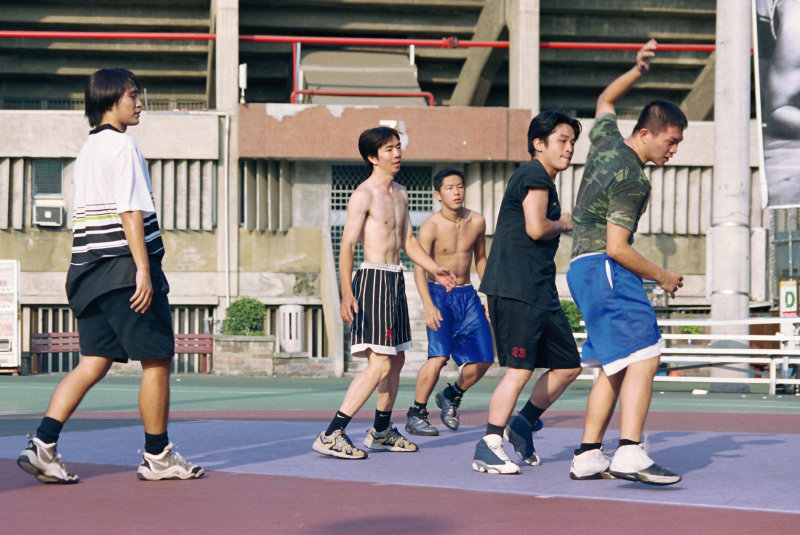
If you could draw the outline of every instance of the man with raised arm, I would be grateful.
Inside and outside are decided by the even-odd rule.
[[[366,448],[379,451],[413,452],[418,450],[417,445],[406,440],[391,424],[391,413],[398,390],[400,372],[404,363],[405,351],[411,347],[410,329],[403,276],[399,253],[401,247],[412,260],[434,274],[435,280],[449,291],[455,286],[455,277],[451,271],[440,266],[430,258],[413,235],[408,211],[408,196],[406,188],[394,182],[401,164],[401,146],[399,133],[392,128],[378,127],[363,132],[359,139],[359,152],[372,171],[371,175],[355,189],[348,202],[347,217],[342,237],[339,260],[342,294],[340,310],[343,319],[351,324],[351,351],[353,356],[368,358],[367,367],[352,380],[342,404],[327,429],[318,435],[312,449],[324,455],[347,459],[365,459],[368,453],[354,446],[344,431],[353,416],[377,388],[377,406],[373,427],[362,442]],[[354,276],[352,275],[355,247],[359,240],[363,243],[364,261]]]
[[[482,278],[486,262],[485,231],[486,225],[484,217],[464,206],[464,176],[460,171],[445,168],[434,177],[434,197],[441,202],[441,209],[429,217],[419,229],[419,242],[435,261],[451,269],[456,275],[457,288],[450,292],[429,277],[422,267],[415,265],[415,282],[424,306],[428,340],[428,359],[418,372],[414,404],[407,412],[406,431],[414,435],[435,436],[440,433],[428,420],[427,403],[443,368],[451,356],[461,369],[456,381],[440,391],[435,397],[444,425],[454,431],[458,429],[460,421],[458,411],[463,394],[482,377],[494,361],[491,330],[486,313],[476,290],[470,282],[470,272],[474,256],[477,274]]]
[[[611,83],[598,97],[595,122],[590,134],[591,145],[575,205],[572,259],[567,277],[571,294],[584,316],[588,337],[582,348],[583,366],[601,366],[602,370],[589,395],[582,443],[574,453],[569,477],[579,480],[616,477],[656,485],[668,485],[681,481],[680,476],[654,463],[641,444],[644,424],[651,400],[653,379],[657,369],[663,344],[655,314],[643,287],[642,278],[653,280],[672,296],[683,284],[681,275],[647,260],[631,246],[638,223],[648,204],[651,186],[643,167],[649,162],[663,166],[676,152],[687,124],[687,119],[676,105],[663,101],[655,101],[645,106],[631,135],[623,139],[617,126],[615,103],[640,78],[648,72],[650,59],[655,55],[657,42],[651,39],[637,53],[635,65]],[[621,422],[619,446],[610,462],[602,453],[601,444],[618,398],[620,402]]]

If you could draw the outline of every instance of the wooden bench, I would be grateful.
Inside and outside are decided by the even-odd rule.
[[[31,355],[39,355],[52,353],[75,352],[80,352],[79,337],[78,332],[64,332],[60,333],[37,333],[31,335],[31,346],[30,351]],[[213,353],[213,334],[175,334],[175,355],[190,354],[199,354],[202,358],[202,365],[200,373],[209,373],[208,364],[208,359]]]
[[[62,333],[37,333],[31,335],[31,346],[30,350],[31,354],[41,354],[65,352],[80,352],[79,340],[79,336],[77,332],[64,332]]]
[[[213,353],[213,334],[175,334],[175,354],[197,354],[201,356],[202,360],[202,364],[196,372],[206,374],[210,372],[208,360]]]

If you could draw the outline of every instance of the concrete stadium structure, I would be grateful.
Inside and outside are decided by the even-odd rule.
[[[558,107],[589,118],[597,93],[630,62],[634,52],[541,49],[542,41],[642,42],[652,36],[662,42],[715,43],[715,1],[673,1],[668,9],[653,0],[573,1],[417,0],[399,3],[386,0],[307,0],[290,2],[220,0],[144,1],[125,7],[92,0],[78,4],[7,2],[2,29],[214,33],[215,41],[0,38],[0,153],[0,257],[21,260],[24,350],[31,332],[72,330],[63,287],[71,241],[70,205],[73,161],[89,129],[79,109],[86,76],[98,68],[121,64],[137,73],[148,91],[149,110],[129,133],[138,140],[149,163],[167,252],[165,261],[178,332],[212,329],[230,301],[242,295],[258,298],[273,311],[282,304],[305,306],[305,352],[326,362],[331,375],[358,369],[345,350],[345,328],[338,313],[338,287],[335,255],[345,199],[361,161],[355,143],[361,130],[384,123],[398,127],[407,137],[403,164],[424,181],[444,167],[462,168],[467,176],[467,205],[487,217],[489,244],[506,181],[516,165],[529,159],[524,138],[532,112]],[[654,194],[635,243],[647,256],[685,275],[686,286],[667,306],[674,312],[709,310],[711,302],[706,253],[707,233],[712,224],[714,128],[714,52],[665,52],[654,63],[653,74],[627,96],[620,116],[629,118],[642,103],[657,97],[680,102],[691,121],[677,155],[665,168],[648,167]],[[292,104],[292,45],[240,41],[249,34],[425,38],[455,36],[462,40],[509,40],[510,49],[456,48],[303,47],[298,59],[303,88],[324,89],[430,91],[438,106],[426,107],[420,98],[309,97],[306,104]],[[749,264],[749,307],[769,310],[775,297],[775,233],[796,225],[796,214],[762,212],[755,121],[750,122],[749,226],[751,255],[729,261]],[[557,178],[564,209],[571,209],[589,144],[583,135],[570,168]],[[412,374],[424,359],[425,335],[421,306],[408,273],[415,344],[405,373]],[[412,222],[418,226],[434,205],[429,185],[412,186]],[[559,292],[568,299],[565,277],[571,242],[566,237],[557,256]],[[248,63],[247,103],[240,103],[238,64]],[[38,218],[37,206],[58,209],[64,223]],[[622,131],[630,131],[634,121],[623,120]],[[278,329],[274,312],[268,329]],[[582,119],[585,133],[592,119]]]

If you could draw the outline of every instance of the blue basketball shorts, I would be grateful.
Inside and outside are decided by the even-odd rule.
[[[428,329],[428,357],[451,357],[459,365],[481,362],[493,362],[494,358],[491,329],[476,289],[471,285],[458,286],[449,292],[442,286],[434,282],[428,283],[433,304],[438,308],[443,319],[438,330]]]
[[[593,367],[601,366],[607,375],[612,375],[626,368],[631,363],[659,356],[664,345],[654,312],[643,287],[642,279],[613,260],[605,252],[579,256],[571,261],[567,280],[572,297],[583,314],[588,337],[582,348],[582,366]]]

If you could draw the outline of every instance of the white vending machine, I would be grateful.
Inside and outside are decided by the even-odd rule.
[[[21,366],[20,320],[19,305],[20,263],[16,260],[0,260],[0,372],[18,373]]]

